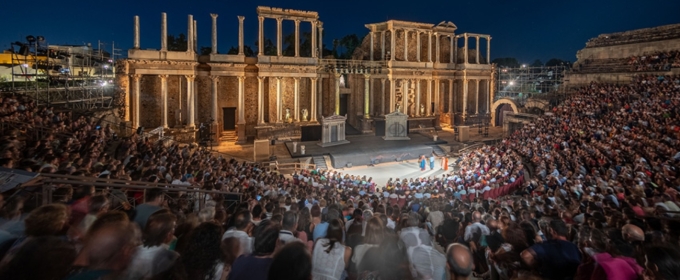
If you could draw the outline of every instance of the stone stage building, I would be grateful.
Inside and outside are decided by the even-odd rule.
[[[410,130],[446,126],[463,125],[479,115],[490,113],[490,102],[493,98],[494,68],[489,62],[491,36],[471,33],[456,34],[457,27],[451,22],[432,24],[393,20],[365,25],[369,32],[355,51],[351,60],[322,58],[320,54],[323,35],[323,25],[317,12],[302,11],[258,6],[259,43],[257,57],[246,57],[244,51],[243,16],[238,16],[239,28],[238,55],[217,54],[218,35],[217,28],[218,15],[212,14],[212,52],[208,55],[197,55],[196,22],[190,14],[187,20],[187,51],[169,51],[167,45],[167,20],[165,12],[161,17],[161,49],[153,50],[141,49],[139,17],[134,17],[134,47],[128,51],[128,58],[119,62],[117,82],[124,91],[124,119],[134,127],[156,127],[193,129],[211,119],[218,132],[236,131],[238,143],[243,143],[251,139],[279,139],[300,137],[303,126],[316,126],[322,116],[347,115],[349,125],[366,133],[371,132],[384,115],[399,109],[410,116]],[[283,56],[282,24],[283,20],[295,22],[295,56]],[[276,20],[276,55],[265,55],[264,51],[264,20]],[[311,57],[300,55],[300,24],[311,28]]]

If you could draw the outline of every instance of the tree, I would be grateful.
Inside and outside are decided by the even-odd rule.
[[[562,65],[570,67],[571,65],[571,63],[570,62],[555,58],[553,58],[548,61],[545,65],[550,67],[551,66],[558,66]]]
[[[339,54],[339,58],[346,59],[351,59],[352,56],[355,50],[359,45],[360,41],[357,35],[355,34],[350,34],[352,35],[347,35],[340,39],[338,45],[342,48],[343,52]]]
[[[202,55],[210,55],[212,51],[212,49],[211,47],[201,46],[199,49],[199,54]]]
[[[186,51],[187,49],[187,40],[186,36],[182,33],[181,33],[176,37],[173,35],[168,35],[167,40],[168,51]]]
[[[492,61],[493,64],[497,64],[500,67],[520,68],[520,65],[516,58],[507,57],[505,58],[497,58]]]
[[[263,54],[269,56],[276,56],[277,54],[277,50],[276,45],[270,40],[272,39],[265,38],[265,41],[263,47]],[[259,41],[255,41],[255,45],[258,46],[259,46]],[[245,48],[244,51],[245,53]]]
[[[534,67],[542,67],[543,65],[543,64],[540,59],[537,59],[529,66]]]

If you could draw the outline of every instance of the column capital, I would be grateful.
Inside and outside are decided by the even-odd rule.
[[[131,73],[130,78],[136,79],[134,80],[138,80],[141,79],[142,75],[140,74],[132,74]]]
[[[339,73],[334,73],[334,75],[337,79],[338,78],[343,74]]]
[[[210,16],[214,19],[216,19],[218,16],[218,14],[211,13]]]
[[[371,75],[372,74],[363,74],[363,75],[365,79],[369,79]]]
[[[262,22],[265,18],[264,16],[258,16],[258,21]]]
[[[241,15],[237,16],[238,20],[242,22],[245,18],[245,16],[239,16]]]
[[[278,17],[275,17],[275,20],[279,23],[281,23],[283,19],[284,18],[280,16],[276,16]]]
[[[323,28],[323,22],[321,21],[316,21],[317,27],[321,29]]]
[[[382,78],[380,79],[382,83],[385,83],[386,79],[387,78]]]
[[[299,77],[294,77],[292,78],[296,81],[300,81],[301,78]]]
[[[273,77],[278,81],[279,81],[283,79],[283,77]]]
[[[163,79],[167,79],[169,75],[165,74],[161,74],[163,75],[158,75],[159,78]]]
[[[239,81],[240,82],[241,82],[245,80],[247,78],[244,76],[239,76],[237,77]]]
[[[257,76],[258,81],[262,81],[263,82],[266,77],[262,76]]]
[[[298,25],[300,25],[298,24],[302,21],[299,19],[294,19],[295,24]]]
[[[314,82],[318,81],[318,77],[310,77],[311,82],[312,81],[316,81]]]
[[[220,76],[212,75],[214,76],[209,76],[209,77],[213,82],[217,82],[219,80]]]
[[[185,75],[185,77],[188,81],[192,81],[197,77],[194,75]]]

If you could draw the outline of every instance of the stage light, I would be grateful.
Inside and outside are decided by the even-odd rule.
[[[514,85],[514,81],[510,81],[509,84],[510,86]]]

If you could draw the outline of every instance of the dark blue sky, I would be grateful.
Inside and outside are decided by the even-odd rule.
[[[491,57],[515,57],[523,63],[530,63],[535,59],[540,59],[544,62],[553,57],[574,61],[576,51],[582,48],[587,40],[600,34],[675,23],[679,23],[680,1],[674,0],[555,0],[551,1],[521,0],[434,1],[425,0],[359,1],[298,0],[228,1],[206,0],[182,1],[177,0],[51,1],[44,0],[22,1],[6,0],[0,9],[0,26],[4,27],[0,35],[0,48],[7,49],[10,42],[23,41],[26,35],[43,35],[50,44],[81,44],[89,42],[96,46],[98,40],[108,43],[105,48],[110,49],[112,40],[125,53],[132,45],[133,15],[141,16],[141,48],[158,48],[160,44],[160,12],[168,13],[168,34],[186,33],[187,14],[193,14],[197,21],[199,46],[210,46],[211,20],[209,13],[218,13],[219,51],[224,52],[237,43],[238,26],[237,15],[245,16],[245,43],[253,46],[257,36],[257,26],[256,9],[257,5],[318,11],[324,26],[324,42],[329,45],[333,39],[352,33],[363,36],[368,32],[364,24],[394,19],[424,22],[435,24],[445,20],[454,22],[458,27],[457,33],[470,32],[492,35]],[[265,20],[266,37],[274,39],[275,20]],[[284,33],[292,32],[293,22],[284,22]],[[302,25],[301,31],[309,30],[309,25]]]

